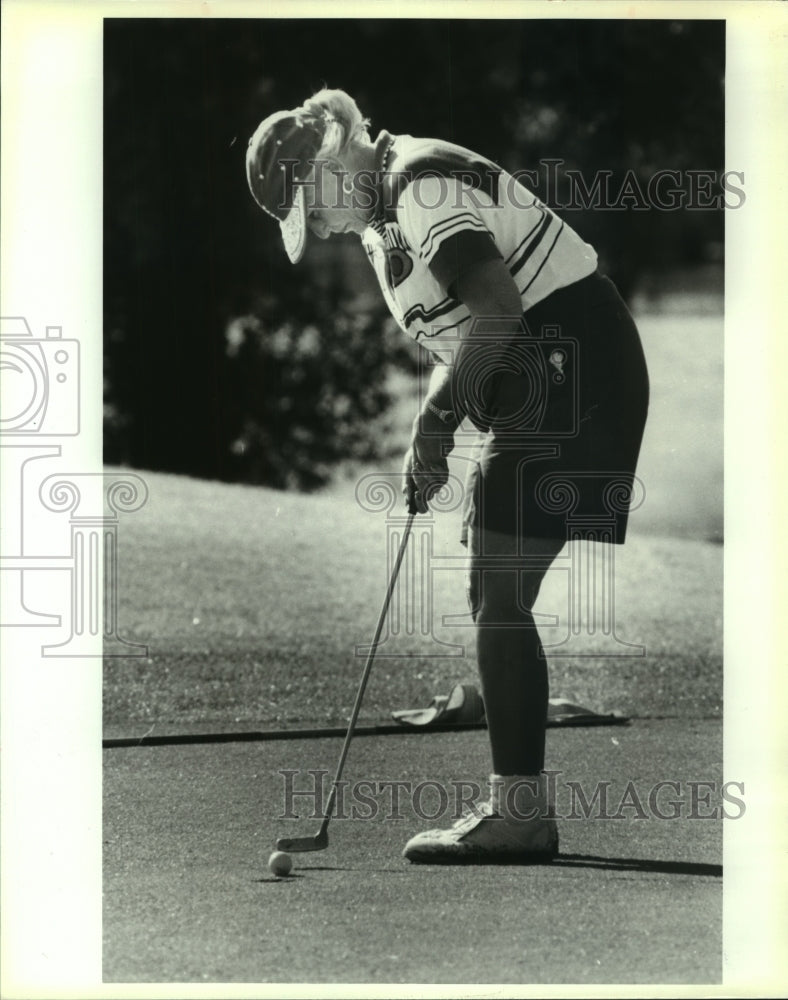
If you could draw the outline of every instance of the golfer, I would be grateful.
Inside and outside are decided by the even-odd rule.
[[[280,223],[285,249],[294,263],[303,255],[308,230],[321,238],[352,231],[359,234],[390,310],[403,331],[431,353],[436,362],[404,462],[403,487],[410,509],[426,513],[430,498],[448,479],[447,455],[471,427],[477,443],[466,482],[463,540],[468,549],[468,597],[476,628],[478,665],[492,755],[490,803],[449,828],[418,833],[403,850],[411,862],[548,861],[559,851],[556,823],[549,815],[544,767],[548,693],[547,664],[531,612],[545,574],[567,541],[571,514],[571,539],[588,538],[621,544],[625,539],[629,505],[620,498],[631,488],[648,408],[648,377],[637,328],[612,282],[598,272],[596,252],[513,175],[485,157],[446,141],[380,132],[375,139],[354,100],[343,91],[323,89],[295,110],[277,112],[261,122],[248,144],[247,181],[258,206]]]

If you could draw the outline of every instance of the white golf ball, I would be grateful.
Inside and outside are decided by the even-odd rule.
[[[279,877],[288,875],[292,869],[292,860],[289,854],[275,850],[271,855],[268,861],[268,867],[272,874]]]

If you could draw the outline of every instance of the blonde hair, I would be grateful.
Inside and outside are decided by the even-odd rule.
[[[329,89],[324,87],[302,104],[305,110],[323,123],[325,129],[323,141],[319,154],[323,157],[339,157],[347,148],[351,142],[356,141],[366,145],[371,143],[368,130],[371,121],[363,116],[355,101],[345,91],[338,89]]]

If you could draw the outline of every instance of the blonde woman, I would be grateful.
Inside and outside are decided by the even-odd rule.
[[[297,108],[266,117],[248,143],[247,184],[259,206],[280,224],[286,252],[294,263],[303,256],[308,231],[321,238],[354,231],[361,238],[389,308],[405,334],[421,343],[438,361],[416,420],[403,469],[403,487],[410,509],[425,513],[431,496],[448,480],[447,456],[463,419],[482,435],[466,484],[464,541],[469,551],[468,594],[477,634],[477,658],[492,755],[491,796],[485,808],[449,827],[416,834],[405,847],[404,856],[415,863],[549,862],[558,853],[558,831],[548,809],[544,765],[548,694],[547,664],[531,612],[543,578],[567,540],[566,505],[555,501],[569,490],[573,512],[586,514],[590,526],[603,509],[611,528],[601,540],[624,543],[629,506],[620,500],[632,483],[648,408],[648,376],[637,329],[614,285],[597,271],[597,253],[513,175],[475,152],[441,140],[380,132],[374,140],[356,102],[342,90],[322,90]],[[599,538],[598,531],[575,517],[571,538]]]

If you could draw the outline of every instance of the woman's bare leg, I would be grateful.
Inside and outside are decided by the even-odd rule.
[[[547,665],[532,613],[543,577],[565,543],[559,539],[525,538],[518,543],[517,537],[473,528],[469,536],[469,599],[477,628],[477,659],[488,724],[494,772],[499,775],[535,775],[544,768],[545,736],[549,693]]]

